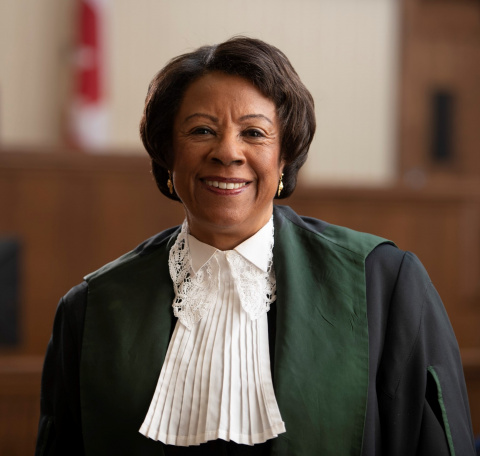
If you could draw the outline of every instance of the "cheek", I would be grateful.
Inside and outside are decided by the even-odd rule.
[[[184,147],[180,144],[174,149],[173,160],[173,172],[184,179],[186,175],[193,173],[198,164],[198,158],[199,154],[194,151],[191,147]]]
[[[183,136],[179,133],[176,133],[172,143],[172,157],[173,165],[180,163],[188,162],[190,156],[194,154],[195,150],[195,145],[193,145]]]
[[[186,149],[177,144],[175,148],[173,149],[172,160],[172,165],[175,170],[177,170],[183,168],[184,164],[184,163],[188,161],[186,157],[188,151],[184,150]]]
[[[282,172],[283,166],[283,161],[279,159],[279,155],[278,153],[271,157],[265,164],[265,169],[268,174],[269,174],[271,179],[275,181],[279,180]]]
[[[271,161],[269,165],[262,170],[261,178],[262,186],[261,184],[262,190],[267,197],[273,197],[277,190],[280,178],[281,172],[278,162]]]
[[[263,175],[263,179],[268,186],[276,186],[280,178],[282,166],[278,159],[278,155],[274,154],[276,155],[266,160],[262,164],[262,169],[261,171]]]

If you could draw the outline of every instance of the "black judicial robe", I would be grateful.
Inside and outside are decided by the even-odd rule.
[[[168,252],[178,232],[175,228],[159,234],[119,260],[90,275],[60,301],[46,358],[42,382],[41,415],[36,455],[236,454],[307,455],[474,455],[474,447],[468,402],[457,343],[444,308],[423,267],[415,256],[377,238],[296,215],[291,209],[277,206],[274,211],[275,227],[274,264],[277,280],[277,302],[269,314],[273,381],[277,399],[287,432],[264,444],[251,447],[218,441],[197,447],[175,448],[147,439],[138,432],[151,400],[175,321],[171,309],[173,294],[167,266]]]

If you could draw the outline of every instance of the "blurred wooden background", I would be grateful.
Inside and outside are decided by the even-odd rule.
[[[50,334],[58,300],[70,288],[81,281],[84,275],[133,248],[144,239],[183,220],[183,211],[180,204],[167,200],[157,190],[150,174],[148,159],[140,157],[91,156],[62,153],[41,154],[16,151],[0,153],[0,236],[16,236],[21,246],[21,311],[20,326],[21,342],[17,347],[0,349],[0,435],[3,447],[2,455],[30,454],[36,434],[39,404],[39,384],[42,361]],[[414,251],[423,262],[442,297],[457,335],[464,361],[475,431],[480,433],[480,333],[478,329],[480,306],[480,187],[466,182],[453,188],[443,186],[414,190],[398,186],[382,189],[298,188],[294,196],[284,202],[301,214],[320,218],[330,222],[377,234],[395,241],[400,248]]]
[[[399,3],[402,17],[399,50],[397,172],[398,180],[386,188],[300,188],[287,203],[299,213],[392,239],[400,248],[414,251],[424,264],[444,301],[461,349],[475,433],[480,434],[480,141],[478,124],[480,119],[480,5],[478,0],[403,0]],[[3,150],[0,154],[0,236],[18,239],[21,248],[20,345],[10,348],[0,348],[0,454],[11,456],[32,454],[37,430],[40,373],[57,303],[60,297],[86,274],[131,249],[144,239],[184,219],[181,206],[164,198],[155,188],[146,157],[90,156],[71,151]],[[434,148],[440,136],[443,146]]]

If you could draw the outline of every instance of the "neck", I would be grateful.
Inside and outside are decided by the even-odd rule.
[[[251,233],[251,234],[240,236],[234,234],[222,233],[205,233],[199,232],[195,230],[190,229],[190,234],[200,241],[204,243],[212,246],[222,251],[232,250],[247,239],[254,235],[258,230]]]
[[[271,216],[270,212],[267,217],[262,218],[259,223],[251,224],[246,224],[239,227],[238,225],[233,226],[221,226],[217,225],[207,226],[197,224],[189,218],[187,213],[187,218],[189,226],[190,234],[200,241],[223,251],[232,250],[240,244],[258,232],[261,228],[267,224]]]

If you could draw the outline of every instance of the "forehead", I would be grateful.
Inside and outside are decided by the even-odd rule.
[[[219,72],[212,72],[205,75],[196,80],[186,89],[181,102],[178,116],[187,115],[192,113],[189,111],[204,110],[214,110],[220,113],[225,110],[242,112],[242,114],[263,114],[275,117],[276,113],[276,108],[274,102],[264,94],[248,80],[239,76],[231,75]]]

